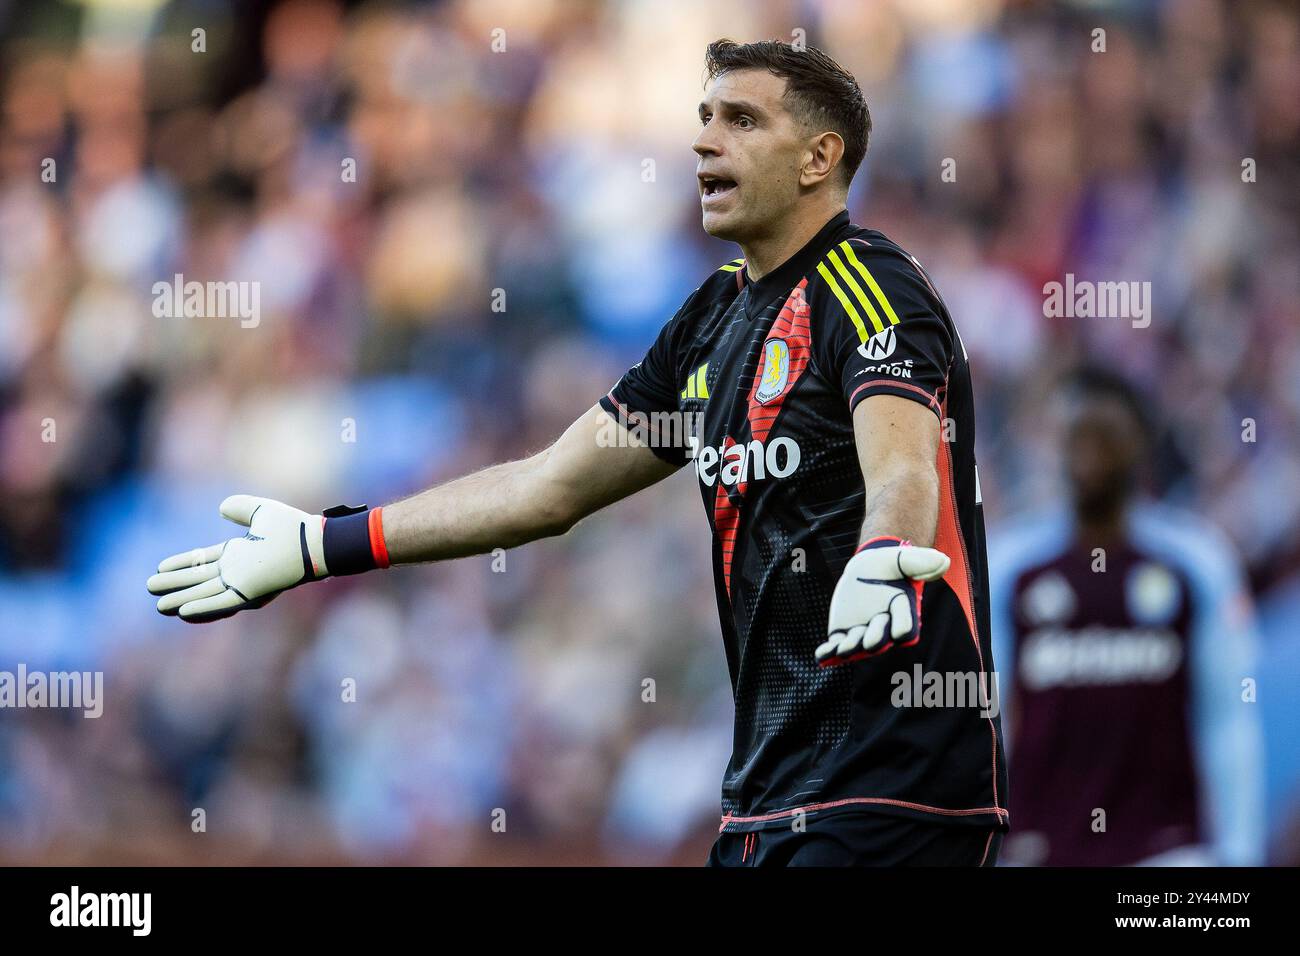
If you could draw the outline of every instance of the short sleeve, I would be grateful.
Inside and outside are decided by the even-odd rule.
[[[656,428],[656,422],[669,413],[679,412],[678,352],[683,312],[679,312],[661,330],[641,361],[632,366],[600,401],[601,407],[625,428]],[[687,461],[686,448],[673,446],[681,443],[668,443],[652,440],[649,444],[653,452],[664,461],[679,467]]]
[[[840,387],[851,412],[865,398],[879,394],[895,395],[925,404],[941,417],[940,392],[945,384],[953,356],[954,340],[941,302],[921,269],[898,252],[875,248],[861,241],[847,240],[838,244],[817,267],[813,302],[813,355],[822,373]]]

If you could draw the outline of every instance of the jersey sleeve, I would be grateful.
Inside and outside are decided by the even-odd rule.
[[[839,385],[851,412],[867,397],[880,394],[898,395],[924,404],[941,417],[940,392],[945,383],[956,345],[942,304],[922,270],[898,252],[876,248],[860,240],[846,240],[838,244],[817,266],[812,299],[814,360],[826,378]]]
[[[1262,865],[1265,856],[1263,742],[1256,704],[1243,693],[1243,682],[1255,677],[1257,634],[1248,588],[1226,540],[1219,537],[1217,546],[1204,549],[1204,558],[1196,563],[1195,572],[1200,576],[1196,617],[1190,657],[1194,692],[1192,724],[1199,759],[1211,841],[1220,865]]]
[[[1144,545],[1187,576],[1192,597],[1193,619],[1189,643],[1192,742],[1197,759],[1206,843],[1214,850],[1216,865],[1261,865],[1266,857],[1266,805],[1263,731],[1255,695],[1245,691],[1257,678],[1257,635],[1255,618],[1243,569],[1231,543],[1217,528],[1156,506],[1138,510],[1131,520]]]
[[[623,428],[655,436],[664,415],[679,413],[678,361],[680,341],[684,328],[683,316],[689,305],[689,301],[662,329],[642,359],[628,370],[598,403]],[[668,463],[679,467],[687,462],[687,449],[678,442],[665,442],[650,440],[647,444],[657,456]]]

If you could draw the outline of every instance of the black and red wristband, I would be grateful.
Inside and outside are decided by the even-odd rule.
[[[383,532],[382,507],[370,509],[365,506],[341,506],[324,510],[323,515],[325,520],[322,535],[324,559],[330,575],[334,576],[355,574],[379,568],[387,568],[390,563]]]

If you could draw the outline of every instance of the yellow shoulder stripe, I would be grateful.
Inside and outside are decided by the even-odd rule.
[[[862,276],[882,307],[891,324],[896,325],[900,321],[891,304],[872,274],[856,257],[849,240],[841,242],[841,247],[850,263]]]
[[[738,258],[720,267],[719,271],[736,272],[744,267],[745,260],[742,258]]]
[[[840,288],[826,264],[822,262],[817,264],[817,270],[841,304],[853,323],[860,337],[861,341],[865,343],[869,338],[865,325],[853,304]]]
[[[835,268],[846,284],[852,291],[870,319],[876,332],[883,332],[884,325],[879,315],[866,294],[840,259],[834,250],[828,253],[828,260]]]

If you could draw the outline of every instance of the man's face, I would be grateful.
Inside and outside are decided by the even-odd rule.
[[[1078,401],[1068,412],[1064,438],[1067,476],[1078,508],[1083,514],[1105,514],[1127,499],[1133,492],[1143,451],[1143,440],[1140,427],[1126,404],[1117,398],[1091,396]]]
[[[810,137],[788,110],[783,98],[787,82],[763,70],[753,69],[729,72],[710,81],[699,109],[702,128],[692,147],[699,157],[697,168],[704,231],[718,238],[741,243],[776,233],[781,222],[800,197],[799,174],[809,152]]]

